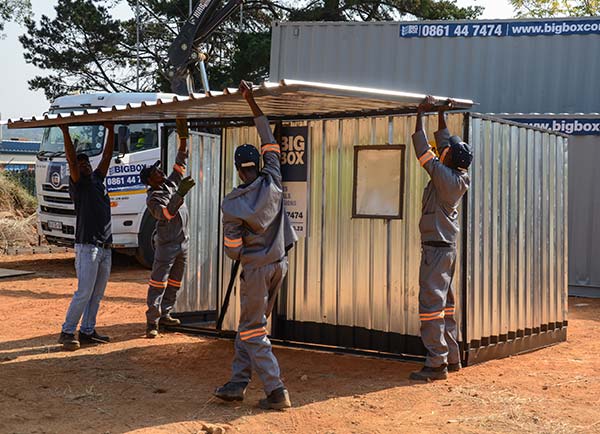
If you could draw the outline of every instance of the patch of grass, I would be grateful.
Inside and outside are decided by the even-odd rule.
[[[3,213],[9,213],[16,217],[28,217],[36,212],[37,204],[36,198],[27,192],[27,190],[4,173],[0,172],[0,204],[2,204],[2,208],[0,210]]]

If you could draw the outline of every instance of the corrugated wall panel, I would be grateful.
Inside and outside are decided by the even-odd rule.
[[[389,117],[299,122],[293,125],[308,125],[310,137],[308,196],[308,237],[301,239],[289,256],[290,268],[278,309],[288,320],[333,325],[349,326],[413,336],[419,336],[418,297],[418,273],[420,258],[420,239],[418,224],[421,214],[421,196],[428,178],[425,171],[419,166],[413,150],[411,141],[415,120],[414,116]],[[400,220],[352,219],[352,200],[354,177],[354,145],[380,145],[399,144],[406,145],[405,164],[404,218]],[[252,127],[226,129],[225,136],[223,192],[227,192],[237,183],[233,161],[233,149],[241,143],[257,143],[258,139]],[[224,327],[235,329],[238,301],[234,293]],[[450,128],[459,135],[463,131],[463,114],[452,114],[448,121]],[[223,287],[227,284],[229,277],[230,261],[224,258],[222,270]],[[432,141],[437,121],[433,117],[426,120],[429,137]],[[339,342],[342,346],[353,343]],[[457,281],[457,292],[461,284]]]
[[[290,78],[404,90],[417,92],[425,89],[434,94],[468,97],[481,103],[478,111],[498,113],[538,113],[597,112],[600,89],[595,83],[600,71],[600,56],[589,55],[600,51],[600,36],[596,34],[510,37],[424,38],[403,38],[399,36],[401,22],[371,22],[367,23],[274,23],[271,56],[271,81]]]
[[[193,312],[215,310],[217,301],[216,295],[219,282],[218,272],[220,251],[219,222],[220,214],[218,205],[219,199],[221,145],[220,136],[190,132],[188,165],[187,174],[193,177],[197,181],[197,185],[186,197],[186,202],[190,215],[190,235],[188,260],[182,288],[178,294],[177,301],[174,308],[174,312]],[[169,141],[169,165],[174,161],[176,150],[175,136],[171,135]]]
[[[491,343],[501,342],[561,326],[566,317],[565,248],[566,229],[567,141],[564,137],[507,124],[475,115],[470,120],[469,137],[474,149],[474,161],[471,169],[472,187],[468,195],[468,257],[472,264],[467,263],[469,278],[467,282],[467,313],[468,339],[471,344],[485,346]]]

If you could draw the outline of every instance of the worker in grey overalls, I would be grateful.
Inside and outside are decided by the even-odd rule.
[[[259,401],[260,408],[269,409],[283,409],[291,406],[289,395],[281,379],[279,367],[267,335],[267,319],[272,311],[277,294],[288,269],[287,252],[297,239],[283,205],[283,190],[280,163],[281,148],[274,139],[268,121],[254,100],[251,83],[241,82],[240,91],[248,103],[255,117],[254,121],[261,140],[261,151],[263,158],[263,171],[259,171],[260,156],[256,147],[248,144],[240,146],[235,150],[235,164],[242,183],[224,198],[222,205],[225,253],[232,259],[241,261],[243,271],[240,278],[240,320],[235,342],[235,353],[230,381],[215,390],[214,395],[226,401],[242,401],[253,369],[263,383],[266,398]]]
[[[456,253],[456,241],[459,230],[458,221],[458,207],[461,199],[470,186],[470,178],[467,172],[472,160],[471,147],[456,136],[451,137],[445,121],[445,111],[453,107],[453,101],[449,99],[448,104],[438,108],[438,130],[434,133],[439,158],[429,146],[423,127],[423,114],[434,109],[436,102],[435,98],[428,96],[424,102],[419,105],[415,133],[412,137],[415,151],[421,165],[427,172],[431,178],[424,191],[422,202],[422,215],[419,226],[421,234],[422,254],[419,277],[419,311],[421,323],[421,338],[428,352],[425,365],[420,371],[411,373],[410,378],[414,380],[430,381],[447,378],[448,371],[457,371],[461,368],[459,348],[457,341],[457,326],[454,318],[455,296],[452,282],[455,269]]]
[[[189,238],[188,225],[189,215],[188,210],[184,202],[184,197],[195,184],[194,180],[189,177],[184,177],[186,167],[188,131],[186,119],[177,119],[176,123],[179,140],[179,146],[173,170],[169,177],[159,168],[160,160],[151,166],[143,168],[140,174],[141,181],[150,187],[147,194],[147,207],[152,216],[157,220],[155,232],[153,236],[155,251],[153,266],[148,288],[146,317],[147,321],[146,335],[149,339],[157,337],[159,325],[170,326],[179,325],[180,321],[169,314],[175,303],[177,293],[181,286],[186,264]]]

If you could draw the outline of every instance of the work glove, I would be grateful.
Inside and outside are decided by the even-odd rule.
[[[180,183],[177,190],[177,194],[182,197],[183,197],[195,186],[195,182],[190,176],[183,178]]]
[[[178,135],[180,139],[182,138],[186,139],[189,137],[189,133],[187,119],[176,119],[176,126]]]

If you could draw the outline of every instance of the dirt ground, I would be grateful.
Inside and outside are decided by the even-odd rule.
[[[213,388],[227,380],[233,351],[231,341],[168,333],[155,340],[144,339],[144,297],[148,272],[125,260],[115,266],[99,316],[98,331],[111,335],[113,344],[84,348],[75,352],[62,352],[56,342],[68,303],[75,287],[72,253],[46,255],[1,257],[0,267],[37,271],[36,275],[0,280],[0,433],[122,433],[126,432],[195,433],[217,432],[264,433],[434,433],[445,432],[484,433],[600,433],[600,300],[570,299],[569,342],[532,353],[470,367],[450,376],[449,380],[428,384],[410,383],[408,373],[420,367],[415,364],[284,348],[275,348],[295,408],[282,412],[265,412],[255,406],[262,393],[259,383],[253,383],[243,404],[218,403],[211,395]]]

